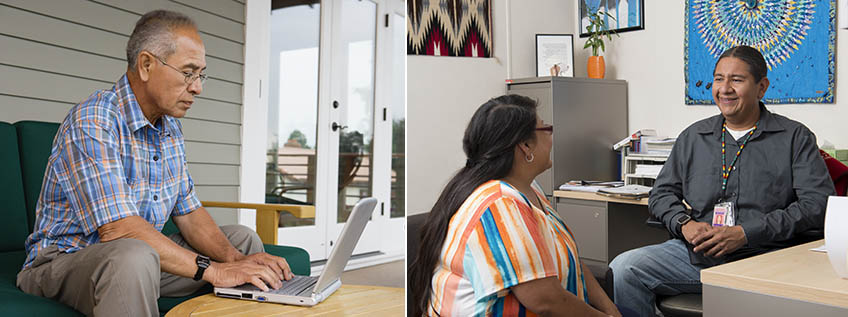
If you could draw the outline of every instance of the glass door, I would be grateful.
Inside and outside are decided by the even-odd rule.
[[[387,93],[387,88],[378,88],[378,70],[392,61],[379,53],[377,48],[387,45],[378,43],[378,23],[383,23],[378,0],[347,0],[325,1],[284,0],[271,2],[269,79],[268,138],[266,161],[265,202],[271,203],[314,205],[317,211],[313,218],[301,218],[285,213],[281,216],[277,243],[302,247],[308,251],[312,261],[326,260],[355,203],[366,197],[376,197],[380,201],[353,254],[380,252],[387,228],[385,213],[398,207],[389,207],[391,182],[391,123],[381,123],[386,120],[386,109],[377,105]],[[403,233],[398,233],[392,240],[403,241]],[[394,211],[395,218],[402,217],[402,211]],[[387,28],[389,16],[385,15]]]
[[[338,237],[354,206],[360,199],[375,196],[374,189],[375,93],[376,54],[377,40],[377,3],[369,0],[344,0],[333,2],[338,6],[337,15],[334,21],[339,21],[333,29],[335,36],[333,42],[333,78],[331,91],[339,106],[334,110],[338,135],[337,178],[336,217],[328,229],[327,238],[331,243]],[[372,216],[353,254],[359,254],[378,251],[380,246],[378,236],[380,227]]]
[[[327,227],[320,225],[321,218],[327,216],[320,211],[329,207],[317,198],[322,187],[318,177],[318,164],[319,148],[326,148],[320,143],[328,140],[319,140],[318,125],[321,42],[321,15],[322,7],[319,1],[272,1],[270,24],[270,46],[268,108],[268,118],[265,197],[265,203],[299,204],[316,206],[315,218],[299,218],[284,212],[281,216],[278,244],[293,245],[306,249],[313,260],[325,258],[326,245],[320,237],[324,236]]]

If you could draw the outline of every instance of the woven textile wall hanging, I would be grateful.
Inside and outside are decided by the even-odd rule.
[[[758,49],[766,59],[770,84],[764,98],[764,103],[833,103],[835,72],[835,35],[836,9],[835,0],[750,0],[738,1],[716,0],[686,0],[685,53],[686,104],[714,104],[711,92],[714,66],[721,53],[728,48],[744,44]]]
[[[461,56],[474,57],[493,57],[493,48],[491,20],[491,0],[407,0],[407,51],[409,55]]]

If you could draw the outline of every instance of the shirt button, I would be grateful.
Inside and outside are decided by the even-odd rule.
[[[158,161],[159,160],[159,156],[158,155],[154,155],[153,158],[154,161]]]
[[[158,201],[158,195],[154,195],[153,198],[154,201]]]

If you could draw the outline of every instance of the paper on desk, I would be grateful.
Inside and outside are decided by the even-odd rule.
[[[559,187],[560,190],[578,191],[583,192],[589,192],[594,193],[603,188],[610,188],[607,186],[588,186],[576,185],[564,184]]]
[[[610,194],[631,195],[645,195],[649,194],[649,193],[652,188],[647,186],[634,184],[633,184],[612,188],[605,188],[601,191]]]
[[[821,252],[826,253],[827,251],[826,245],[825,244],[821,244],[823,245],[813,248],[809,249],[810,251],[817,252]]]

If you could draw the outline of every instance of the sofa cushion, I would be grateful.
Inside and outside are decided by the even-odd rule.
[[[160,297],[158,300],[158,307],[161,315],[163,315],[181,303],[192,298],[206,294],[212,292],[213,288],[210,283],[206,285],[194,293],[190,295],[182,297]]]
[[[0,122],[0,159],[0,166],[4,167],[0,177],[0,212],[3,219],[0,223],[0,251],[24,250],[24,242],[29,233],[24,194],[20,165],[17,136],[14,127],[8,123]]]
[[[27,294],[19,291],[0,290],[0,316],[48,316],[52,317],[75,316],[85,316],[70,307],[56,301],[41,297]]]
[[[0,252],[0,291],[5,290],[18,290],[16,283],[17,274],[21,269],[26,257],[26,251],[20,250],[18,251],[14,251]]]
[[[296,247],[285,246],[264,244],[266,253],[267,253],[285,258],[291,269],[294,274],[308,276],[311,272],[311,265],[308,252],[306,250]]]
[[[16,278],[18,273],[21,268],[26,257],[25,251],[20,251],[0,252],[0,316],[83,316],[71,308],[58,302],[44,298],[27,294],[18,289],[16,285]]]
[[[59,127],[58,123],[41,122],[31,121],[21,121],[14,124],[17,131],[18,142],[20,150],[21,168],[25,194],[25,199],[28,221],[28,230],[31,231],[34,226],[34,217],[36,205],[39,197],[46,169],[46,166],[52,151],[52,144]]]

